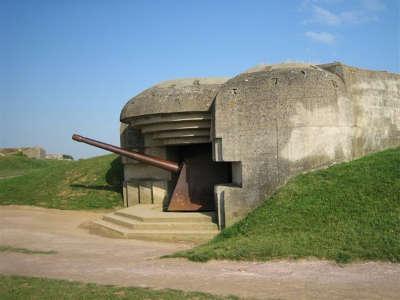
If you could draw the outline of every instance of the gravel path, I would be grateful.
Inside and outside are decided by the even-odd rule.
[[[91,235],[78,226],[91,219],[100,217],[100,213],[73,211],[64,211],[48,209],[16,206],[0,206],[0,247],[5,245],[36,250],[56,250],[56,254],[43,255],[8,252],[0,252],[0,274],[9,274],[67,279],[105,284],[159,288],[168,288],[207,292],[224,295],[231,294],[246,297],[267,299],[400,299],[400,264],[380,263],[375,262],[352,264],[342,267],[333,263],[317,260],[258,262],[245,262],[213,261],[206,263],[196,263],[180,259],[159,259],[160,256],[180,250],[189,248],[193,245],[116,239]]]

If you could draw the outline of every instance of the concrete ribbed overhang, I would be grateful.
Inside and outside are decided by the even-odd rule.
[[[210,108],[221,85],[226,82],[229,78],[188,78],[163,82],[152,87],[146,90],[129,100],[122,110],[120,118],[121,122],[127,123],[132,127],[140,130],[145,137],[147,142],[153,146],[177,145],[182,144],[205,143],[210,141],[211,114]]]
[[[187,112],[195,112],[208,111],[221,85],[226,82],[229,78],[189,78],[185,79],[181,79],[166,81],[156,85],[146,90],[129,100],[122,110],[120,118],[121,122],[130,123],[132,119],[148,115]]]

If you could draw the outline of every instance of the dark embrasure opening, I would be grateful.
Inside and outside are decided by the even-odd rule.
[[[194,144],[182,146],[178,146],[170,147],[169,151],[175,159],[178,159],[181,163],[185,163],[186,168],[181,175],[185,176],[179,180],[184,182],[189,199],[178,206],[170,205],[168,211],[211,211],[215,210],[214,190],[214,186],[218,184],[230,183],[232,180],[231,167],[231,163],[227,162],[216,162],[212,160],[212,145],[211,144]],[[180,193],[175,188],[174,193]],[[178,178],[176,178],[175,186],[177,184]]]

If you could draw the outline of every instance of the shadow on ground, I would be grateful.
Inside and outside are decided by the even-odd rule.
[[[88,189],[95,190],[99,190],[112,191],[122,193],[122,187],[120,186],[101,185],[94,185],[76,184],[71,184],[70,187],[77,188]]]

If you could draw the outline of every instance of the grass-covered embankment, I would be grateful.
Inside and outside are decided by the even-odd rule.
[[[15,276],[6,276],[0,275],[0,299],[88,299],[86,300],[95,299],[157,299],[194,299],[198,300],[205,299],[239,299],[233,296],[227,297],[220,297],[205,293],[195,292],[187,292],[167,289],[161,290],[153,290],[145,288],[123,287],[104,285],[90,284],[61,280]]]
[[[25,174],[30,172],[30,171],[43,168],[49,165],[49,161],[36,159],[30,159],[25,156],[21,154],[16,154],[14,155],[9,155],[0,157],[0,179],[8,178]]]
[[[376,260],[400,262],[400,148],[377,153],[354,161],[333,166],[327,169],[297,176],[243,220],[221,232],[218,236],[208,243],[190,250],[175,254],[175,256],[188,258],[197,261],[205,261],[211,259],[252,260],[262,260],[311,257],[347,262],[357,260]]]
[[[90,209],[118,207],[122,205],[121,187],[122,177],[122,166],[119,157],[115,155],[107,155],[75,161],[41,160],[31,159],[21,155],[8,155],[0,158],[0,205],[16,204],[21,205],[31,205],[62,209]]]

